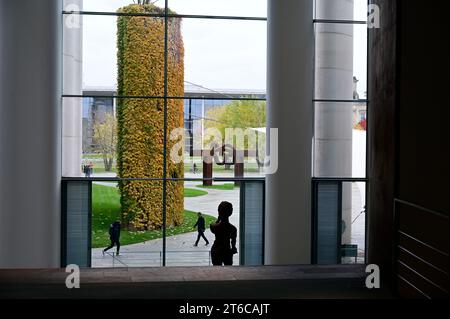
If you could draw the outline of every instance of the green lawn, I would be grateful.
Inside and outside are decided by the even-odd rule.
[[[110,223],[120,218],[120,197],[117,188],[93,184],[92,202],[92,248],[106,247],[110,244],[108,231]],[[137,243],[162,237],[162,230],[144,231],[137,231],[135,232],[122,229],[120,239],[121,245]],[[185,210],[183,224],[177,227],[167,228],[167,236],[171,236],[188,232],[196,231],[193,227],[197,219],[197,213]],[[215,221],[215,217],[207,215],[203,215],[207,225]]]
[[[101,160],[101,155],[92,155],[89,157],[86,156],[82,159],[86,162],[93,160],[94,165],[93,169],[93,173],[104,173],[105,171],[104,165]],[[256,163],[245,163],[244,168],[244,172],[249,173],[256,173],[260,171]],[[234,169],[232,165],[230,170],[225,170],[225,166],[213,165],[213,172],[230,173],[230,175],[234,175]],[[188,162],[184,164],[184,173],[190,173],[192,168],[192,164]],[[202,175],[202,165],[200,162],[197,166],[198,173],[196,174]],[[117,173],[117,169],[114,164],[110,172]]]
[[[96,174],[101,173],[105,173],[106,171],[103,164],[99,165],[101,164],[96,165],[95,163],[93,170],[93,173]],[[117,171],[116,167],[113,166],[111,170],[107,173],[117,173]]]
[[[244,166],[244,172],[248,172],[246,173],[253,172],[259,172],[259,169],[256,163],[245,163]],[[228,170],[225,169],[225,166],[222,166],[214,164],[213,167],[213,172],[229,172],[230,174],[234,174],[234,170],[233,166]],[[185,162],[184,165],[184,169],[185,173],[187,173],[191,172],[192,167],[192,163],[190,162]],[[197,162],[197,166],[198,174],[202,175],[202,164]]]
[[[201,190],[194,189],[190,188],[184,188],[184,197],[196,197],[203,196],[208,194],[208,192]]]
[[[234,183],[226,183],[224,184],[220,184],[209,186],[203,186],[202,184],[198,185],[196,185],[196,187],[210,189],[227,190],[233,190],[235,187]]]
[[[87,160],[88,159],[103,159],[103,155],[102,154],[92,153],[83,153],[82,157]]]

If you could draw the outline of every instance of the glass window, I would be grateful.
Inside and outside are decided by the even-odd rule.
[[[227,16],[242,17],[259,17],[263,18],[267,17],[267,0],[247,0],[243,1],[237,0],[169,0],[168,5],[169,9],[176,14],[189,15]],[[84,0],[81,5],[79,0],[63,0],[63,9],[67,11],[79,11],[102,12],[107,12],[112,13],[125,6],[133,4],[133,0]],[[165,0],[153,0],[152,3],[161,8],[165,8]],[[73,3],[79,6],[81,10],[74,10]]]
[[[366,198],[366,182],[356,182],[352,183],[348,182],[344,182],[342,185],[342,203],[341,248],[341,261],[343,264],[354,263],[364,263],[365,259],[365,242]]]
[[[63,58],[64,78],[63,94],[72,95],[81,95],[83,90],[93,90],[109,92],[116,92],[121,95],[134,96],[164,96],[164,19],[151,17],[127,17],[83,15],[81,29],[64,28],[64,54]],[[141,80],[137,77],[150,78],[150,74],[140,74],[140,68],[146,67],[146,70],[154,70],[153,75],[157,74],[161,75],[156,80],[160,84],[151,86],[127,84],[130,82],[125,82],[121,92],[118,92],[118,53],[130,57],[133,53],[136,58],[123,69],[123,76],[134,76],[136,80]],[[118,50],[117,25],[121,21],[129,25],[128,31],[124,35],[121,50]],[[82,34],[82,43],[72,41],[79,38]],[[150,46],[152,50],[148,50]]]
[[[315,65],[315,99],[326,100],[341,100],[366,99],[367,84],[366,82],[367,74],[367,27],[363,25],[323,23],[315,23],[316,44]]]
[[[367,4],[368,0],[315,0],[315,19],[336,20],[365,21],[367,20],[367,15],[368,9]]]
[[[92,186],[92,218],[91,251],[92,267],[99,268],[144,267],[162,267],[162,190],[162,181],[145,181],[97,182],[93,181]],[[173,212],[167,219],[168,226],[178,229],[182,226],[184,215],[181,199],[168,204],[169,210]],[[117,247],[117,242],[112,242],[111,235],[119,232],[114,225],[110,234],[111,227],[116,221],[120,221],[120,234],[118,241],[121,247]],[[168,242],[174,241],[173,237],[169,237]],[[102,251],[109,248],[106,252]]]
[[[185,91],[191,91],[197,96],[227,97],[236,93],[243,94],[265,91],[266,81],[266,21],[258,21],[219,20],[211,19],[184,19],[180,22],[180,19],[170,19],[169,26],[173,26],[169,35],[169,43],[174,43],[175,39],[181,38],[182,46],[178,47],[169,44],[169,62],[168,66],[169,78],[169,96],[177,96],[181,94],[177,89],[175,74],[179,74],[180,70],[184,70]],[[180,50],[184,50],[184,59],[179,57]],[[181,34],[178,34],[178,22],[181,23]]]
[[[163,123],[164,103],[162,99],[128,99],[98,98],[94,97],[86,98],[64,97],[63,102],[63,177],[112,177],[137,178],[163,178],[162,158],[163,154]],[[124,150],[118,149],[119,134],[121,134],[120,144],[129,146]],[[85,166],[90,166],[90,171],[86,173]],[[123,159],[117,162],[118,157]],[[182,122],[177,126],[183,126]],[[121,164],[123,169],[119,169]]]
[[[178,14],[199,15],[230,16],[257,17],[267,17],[267,0],[225,0],[227,1],[219,0],[169,0],[169,7]]]
[[[239,212],[240,184],[232,178],[255,177],[262,176],[256,143],[247,141],[240,165],[235,171],[226,154],[220,154],[217,162],[211,166],[212,177],[229,177],[231,181],[211,184],[210,180],[202,180],[203,165],[201,150],[206,148],[207,128],[218,128],[217,123],[254,130],[265,126],[265,101],[238,101],[242,97],[265,98],[266,66],[266,0],[237,1],[169,0],[170,14],[195,15],[187,17],[168,17],[167,38],[165,32],[165,18],[119,13],[120,8],[133,4],[131,0],[64,0],[64,18],[80,18],[77,27],[69,23],[64,23],[63,87],[63,177],[86,177],[92,179],[92,266],[97,267],[124,267],[172,265],[203,265],[195,255],[190,255],[197,233],[184,231],[192,229],[198,211],[204,211],[210,221],[216,219],[217,205],[211,196],[224,192],[235,205],[236,217]],[[108,227],[116,218],[123,221],[120,255],[115,256],[116,248],[112,248],[103,256],[102,250],[108,243]],[[241,112],[249,115],[245,123],[228,120],[224,114],[225,107],[229,116]],[[153,1],[160,8],[153,11],[163,15],[165,0]],[[167,249],[162,250],[162,238],[165,230]],[[259,138],[260,145],[265,145],[265,136]],[[163,228],[162,217],[166,215],[166,229]],[[180,236],[186,239],[178,248]],[[195,182],[186,182],[188,178],[200,179]],[[234,264],[240,263],[236,254]],[[204,261],[210,263],[210,257],[206,256]],[[169,45],[165,53],[165,39]],[[150,202],[140,199],[150,197]],[[212,15],[221,15],[218,20]]]
[[[63,10],[70,11],[77,11],[72,9],[74,8],[73,4],[77,5],[82,9],[78,11],[100,12],[115,13],[119,9],[134,3],[134,0],[81,0],[83,1],[77,0],[63,0]],[[161,8],[164,8],[165,4],[164,0],[151,0],[155,5]]]
[[[328,102],[315,102],[314,151],[314,177],[339,177],[350,178],[348,177],[362,178],[366,178],[366,140],[367,136],[365,120],[360,121],[357,113],[361,108],[365,109],[366,105],[362,103]]]

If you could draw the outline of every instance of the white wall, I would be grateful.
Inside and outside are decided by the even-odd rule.
[[[312,108],[313,76],[313,0],[284,0],[281,6],[280,0],[268,0],[268,35],[267,128],[278,128],[278,170],[275,174],[266,176],[265,260],[265,264],[310,264],[311,228],[311,172],[313,119]]]
[[[61,73],[61,0],[30,0],[10,1],[0,1],[0,138],[1,161],[0,170],[0,268],[45,268],[58,267],[60,263],[60,231],[61,133],[60,119]]]

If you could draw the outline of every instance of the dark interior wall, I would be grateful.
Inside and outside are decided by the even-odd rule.
[[[449,40],[448,27],[448,16],[449,0],[444,0],[430,2],[426,5],[412,5],[403,0],[399,6],[401,17],[401,24],[399,40],[400,61],[399,92],[399,131],[398,182],[396,196],[402,199],[448,215],[449,207],[448,197],[449,193],[449,107],[448,44]]]
[[[449,159],[449,104],[448,95],[449,81],[448,22],[449,4],[448,0],[435,1],[420,5],[404,0],[378,0],[373,2],[381,7],[381,29],[370,31],[369,50],[370,57],[369,106],[369,170],[368,262],[379,264],[386,283],[391,284],[401,297],[419,297],[431,298],[448,296],[448,269]]]
[[[396,18],[397,8],[396,1],[388,0],[376,0],[372,2],[380,7],[380,29],[369,29],[369,67],[368,97],[369,101],[368,108],[368,169],[369,185],[368,189],[367,242],[367,262],[379,265],[382,273],[381,277],[383,281],[392,277],[392,260],[391,256],[393,220],[395,163],[395,136],[394,132],[396,113],[396,55],[396,39],[397,31]]]
[[[397,141],[395,200],[395,237],[397,246],[394,257],[395,281],[398,292],[402,297],[416,297],[433,298],[448,297],[448,277],[449,227],[448,223],[449,207],[449,71],[448,33],[449,27],[449,0],[432,1],[424,5],[417,5],[401,0],[398,7],[399,22],[397,47],[398,75],[398,92],[396,137]]]

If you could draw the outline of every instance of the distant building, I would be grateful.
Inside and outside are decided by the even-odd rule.
[[[204,121],[209,110],[226,105],[234,99],[246,97],[262,98],[265,99],[265,92],[261,91],[229,90],[215,90],[192,84],[185,84],[184,116],[184,126],[186,130],[185,141],[185,149],[192,157],[194,146],[194,136],[199,136],[203,137]],[[95,151],[95,146],[93,142],[94,127],[96,123],[102,123],[105,118],[105,114],[115,114],[116,104],[116,100],[113,98],[116,93],[114,88],[96,87],[88,87],[83,90],[83,95],[88,96],[83,99],[83,122],[83,144],[82,142],[83,153],[91,153]]]
[[[204,122],[207,118],[207,114],[209,110],[229,104],[233,99],[246,98],[251,97],[265,99],[266,95],[264,91],[258,91],[254,90],[250,91],[240,90],[219,90],[208,89],[197,85],[187,84],[185,87],[185,95],[184,108],[185,106],[184,119],[186,132],[185,141],[185,150],[190,154],[188,155],[193,156],[194,146],[194,136],[199,136],[203,139],[204,126]],[[204,145],[202,140],[197,143],[199,145]]]
[[[226,105],[235,99],[250,97],[265,99],[266,95],[264,91],[251,90],[251,91],[226,89],[215,90],[192,84],[185,84],[184,116],[184,126],[186,130],[185,141],[185,149],[192,157],[194,149],[194,136],[198,136],[203,137],[205,119],[209,110]],[[95,151],[95,147],[93,139],[94,129],[95,123],[102,123],[105,118],[105,114],[115,114],[116,105],[116,101],[113,97],[116,93],[114,88],[102,87],[88,87],[83,89],[83,95],[88,96],[83,99],[83,107],[82,118],[83,134],[82,145],[83,153],[91,153]],[[357,84],[359,80],[353,76],[353,96],[356,101],[353,104],[353,127],[361,129],[360,123],[365,130],[365,122],[367,118],[367,109],[365,100],[359,100],[359,95],[357,92]],[[198,141],[199,145],[202,145],[203,141]]]
[[[82,147],[83,153],[90,153],[95,150],[95,146],[93,142],[94,128],[95,124],[104,122],[106,114],[115,114],[115,99],[112,97],[115,95],[115,91],[111,88],[104,88],[96,87],[98,88],[91,87],[83,90],[83,95],[90,96],[83,98],[82,123]]]

